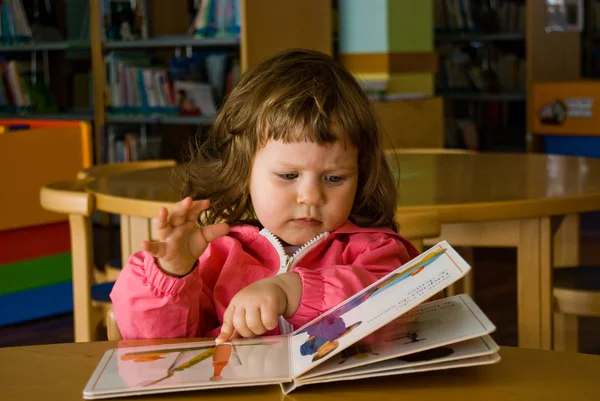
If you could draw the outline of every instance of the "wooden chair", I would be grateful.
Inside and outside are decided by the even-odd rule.
[[[132,252],[132,248],[131,243],[133,242],[137,245],[141,244],[141,239],[149,239],[149,219],[145,217],[129,216],[122,215],[119,222],[121,241],[121,255],[120,259],[112,259],[107,262],[104,267],[101,280],[106,281],[114,281],[118,275],[123,264]],[[118,163],[99,165],[80,171],[77,176],[80,179],[96,179],[113,175],[142,170],[148,170],[156,168],[169,167],[175,167],[176,161],[172,159],[165,159],[163,160],[152,160],[122,163]],[[100,213],[100,221],[105,225],[110,226],[109,219],[106,214]],[[142,226],[146,228],[143,232],[143,238],[139,238],[134,234],[140,231],[138,226]],[[99,275],[98,271],[95,272]]]
[[[92,225],[92,218],[96,210],[93,196],[84,190],[86,184],[97,178],[105,176],[138,170],[176,165],[174,160],[158,160],[96,166],[80,171],[77,176],[80,179],[54,183],[43,186],[40,191],[40,201],[43,208],[52,211],[69,215],[71,235],[72,263],[72,277],[73,285],[75,341],[80,342],[93,341],[104,337],[97,330],[100,323],[105,322],[105,317],[110,305],[109,294],[112,287],[112,283],[118,274],[114,274],[110,280],[99,274],[94,264]]]
[[[48,184],[42,187],[40,193],[40,201],[43,208],[55,212],[67,214],[69,218],[72,260],[72,272],[75,342],[86,342],[95,339],[96,328],[103,316],[92,306],[91,288],[94,283],[93,272],[93,246],[91,228],[91,217],[94,211],[94,197],[83,189],[87,180],[74,180]]]
[[[117,324],[116,318],[114,312],[114,311],[111,307],[108,312],[106,317],[107,337],[109,341],[121,340],[122,336]]]
[[[578,331],[578,317],[600,317],[600,267],[594,266],[580,266],[578,267],[565,267],[553,269],[554,281],[553,291],[554,311],[554,322],[553,326],[554,336],[554,350],[579,352]]]
[[[437,213],[431,212],[407,213],[398,212],[395,217],[395,219],[399,227],[400,234],[412,242],[419,251],[422,252],[424,248],[424,239],[438,237],[441,231],[441,225],[439,217]]]

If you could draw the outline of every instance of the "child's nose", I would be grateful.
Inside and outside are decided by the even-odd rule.
[[[304,204],[314,206],[318,206],[323,204],[325,200],[324,192],[322,186],[316,183],[306,183],[300,186],[297,196],[297,204]]]

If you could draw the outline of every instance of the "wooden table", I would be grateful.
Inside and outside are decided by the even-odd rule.
[[[157,396],[146,396],[130,398],[141,401],[148,399],[207,400],[334,400],[439,400],[509,400],[513,401],[538,399],[546,401],[553,400],[596,400],[600,392],[600,382],[597,377],[600,370],[600,356],[502,347],[500,353],[502,360],[493,365],[405,375],[302,387],[287,396],[283,396],[279,386],[270,386],[186,392]],[[81,400],[83,389],[105,350],[116,347],[117,342],[91,342],[22,347],[0,348],[0,400],[58,400],[62,401]],[[145,340],[126,344],[146,345]]]
[[[399,181],[401,207],[398,212],[438,211],[443,224],[442,235],[433,241],[444,239],[454,246],[496,246],[517,248],[518,323],[520,347],[548,349],[552,347],[552,313],[551,304],[552,266],[577,264],[579,260],[579,226],[578,213],[600,210],[600,159],[593,159],[535,154],[501,154],[487,153],[465,154],[440,154],[434,151],[430,153],[390,155],[390,163]],[[123,215],[153,217],[160,206],[167,206],[179,199],[179,194],[173,188],[171,171],[167,169],[155,169],[109,177],[91,183],[86,188],[96,195],[96,206],[100,210]],[[148,223],[135,218],[126,221],[124,228],[132,233],[132,239],[136,240],[135,232],[149,230]],[[130,249],[124,249],[124,255],[128,255]]]

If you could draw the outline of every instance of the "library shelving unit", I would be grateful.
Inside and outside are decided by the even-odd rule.
[[[25,118],[35,120],[63,120],[76,119],[89,121],[93,119],[88,88],[90,61],[90,46],[89,33],[85,22],[89,20],[88,0],[64,0],[48,2],[41,0],[15,0],[9,5],[4,6],[2,14],[2,32],[0,36],[0,59],[2,63],[0,79],[2,88],[0,104],[0,116],[4,118]]]
[[[138,51],[161,55],[166,58],[175,51],[181,54],[190,54],[192,49],[216,49],[238,52],[241,73],[254,66],[261,60],[287,48],[296,47],[310,48],[331,54],[333,45],[332,34],[332,14],[330,1],[313,0],[298,2],[294,1],[262,0],[240,0],[240,24],[241,31],[239,37],[212,37],[196,39],[187,33],[190,24],[188,0],[147,0],[145,4],[148,11],[148,38],[125,41],[106,41],[102,39],[104,29],[100,12],[100,0],[89,0],[91,13],[90,32],[94,103],[93,117],[94,125],[94,150],[96,163],[103,163],[102,146],[103,137],[112,126],[118,125],[141,126],[141,129],[161,130],[169,133],[165,137],[172,137],[174,128],[167,128],[163,126],[179,126],[175,129],[179,134],[185,131],[193,133],[199,126],[211,124],[212,119],[202,116],[123,114],[109,113],[106,107],[106,76],[105,55],[111,51]]]
[[[435,31],[436,50],[440,57],[440,66],[436,79],[436,93],[445,99],[446,126],[450,131],[447,136],[456,140],[461,134],[477,132],[477,138],[470,140],[482,150],[506,150],[531,151],[540,149],[531,133],[531,122],[528,110],[531,106],[530,89],[533,82],[576,79],[580,76],[580,41],[578,32],[546,32],[546,4],[544,0],[488,0],[446,1],[436,0]],[[464,127],[471,125],[477,128],[460,132]]]
[[[588,78],[596,78],[600,77],[600,0],[585,0],[585,18],[584,29],[581,37],[582,43],[583,63],[582,67],[583,67],[582,75]]]
[[[255,65],[261,60],[283,49],[294,47],[309,48],[333,54],[332,13],[331,2],[318,0],[294,1],[262,0],[238,0],[241,32],[238,36],[195,38],[189,31],[195,0],[136,0],[138,5],[143,3],[147,33],[142,39],[122,41],[106,39],[105,28],[106,7],[118,0],[60,0],[51,4],[59,6],[61,14],[67,14],[66,9],[75,5],[77,10],[87,9],[80,15],[71,11],[69,18],[84,18],[87,22],[85,39],[8,44],[0,43],[0,58],[13,58],[43,66],[45,75],[50,75],[52,93],[63,98],[58,113],[34,112],[27,108],[6,108],[0,111],[0,117],[14,117],[43,120],[84,120],[92,123],[94,136],[93,145],[95,163],[103,163],[102,146],[107,130],[114,126],[125,125],[139,129],[160,130],[162,126],[177,126],[177,133],[184,131],[192,132],[200,126],[211,124],[211,118],[200,116],[185,116],[177,114],[142,114],[108,113],[106,88],[107,76],[105,57],[109,52],[144,53],[164,59],[174,54],[189,55],[194,49],[223,50],[237,54],[241,73]],[[75,54],[86,63],[85,72],[89,74],[89,79],[72,82],[72,78],[65,70],[65,54]],[[66,88],[70,85],[86,93],[87,107],[74,107],[66,102]],[[66,16],[60,16],[60,23],[65,25]],[[24,0],[25,7],[31,7],[30,0]],[[61,74],[61,80],[55,79],[54,74]]]

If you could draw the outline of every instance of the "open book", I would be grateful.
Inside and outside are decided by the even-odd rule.
[[[290,334],[252,339],[239,339],[216,346],[213,341],[113,349],[106,352],[83,391],[84,399],[94,399],[178,391],[277,384],[286,394],[301,386],[310,384],[487,364],[499,362],[498,346],[489,335],[496,328],[466,294],[424,303],[428,299],[465,275],[471,268],[447,243],[443,241],[327,312]]]

